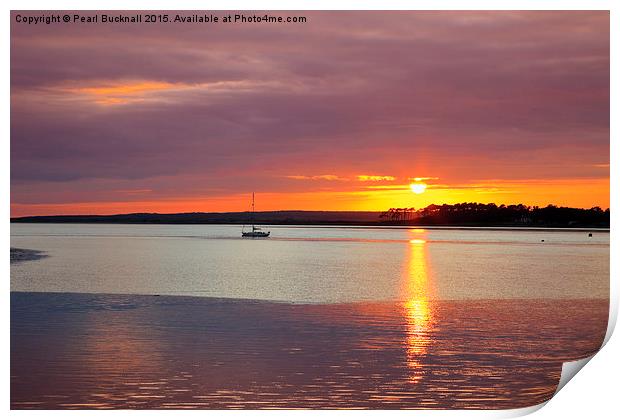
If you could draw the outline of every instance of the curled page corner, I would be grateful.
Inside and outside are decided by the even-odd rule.
[[[563,364],[560,379],[556,390],[551,399],[548,400],[536,405],[515,409],[501,410],[496,418],[512,418],[525,416],[534,413],[542,408],[574,377],[595,355],[595,354],[585,358],[573,361],[565,362]]]
[[[598,352],[597,352],[588,357],[574,361],[564,362],[562,368],[560,379],[557,387],[554,396],[591,360]],[[607,330],[599,351],[606,345],[614,331],[617,322],[618,308],[617,299],[612,298],[610,301],[609,316]]]
[[[618,312],[618,300],[613,298],[614,294],[610,293],[611,297],[610,302],[608,324],[606,333],[600,348],[597,352],[588,357],[574,361],[564,362],[562,368],[560,379],[553,397],[592,359],[608,342],[616,327]],[[545,404],[544,402],[541,406]]]
[[[612,335],[615,328],[617,322],[618,312],[618,303],[619,299],[616,289],[615,291],[615,286],[612,281],[610,284],[610,298],[609,313],[607,330],[601,348],[603,348],[607,343]]]
[[[562,368],[560,379],[558,385],[554,394],[554,396],[579,372],[595,355],[588,356],[589,357],[573,361],[563,363]]]
[[[500,418],[504,419],[520,417],[526,416],[531,414],[539,410],[547,404],[550,401],[548,400],[538,404],[531,406],[519,408],[503,410],[499,410],[494,418]]]

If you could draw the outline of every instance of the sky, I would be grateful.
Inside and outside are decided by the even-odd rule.
[[[386,210],[391,207],[424,207],[430,204],[469,202],[609,208],[609,13],[604,11],[474,12],[374,12],[286,12],[283,16],[304,15],[308,23],[194,24],[67,24],[29,25],[16,22],[16,15],[37,16],[44,12],[12,12],[11,35],[11,216],[147,212],[247,211],[253,190],[257,194],[256,210]]]

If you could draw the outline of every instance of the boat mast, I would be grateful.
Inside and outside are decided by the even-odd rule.
[[[252,229],[254,232],[255,227],[254,224],[254,218],[255,202],[254,197],[255,193],[253,191],[252,196]]]

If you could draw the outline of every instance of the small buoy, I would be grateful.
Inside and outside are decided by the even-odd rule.
[[[589,232],[588,237],[592,237],[593,236],[591,232],[590,234]]]
[[[544,239],[542,239],[541,242],[544,242]]]

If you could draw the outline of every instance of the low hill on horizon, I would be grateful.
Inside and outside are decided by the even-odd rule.
[[[31,216],[11,218],[11,222],[26,223],[147,223],[188,224],[218,224],[229,223],[234,224],[251,223],[249,211],[243,212],[198,212],[161,214],[163,213],[137,213],[110,215],[64,215],[42,216]],[[254,212],[254,223],[281,223],[286,224],[303,223],[336,223],[341,222],[358,223],[375,222],[379,221],[380,212],[350,211],[318,211],[285,210],[281,211],[272,211]]]
[[[523,227],[587,227],[610,228],[610,211],[595,207],[588,209],[561,207],[550,205],[543,207],[519,205],[503,205],[475,203],[460,203],[452,205],[432,205],[416,210],[412,208],[392,208],[385,212],[371,211],[315,211],[289,210],[256,212],[253,216],[248,212],[199,212],[166,214],[154,213],[138,213],[107,215],[71,215],[31,216],[10,218],[12,223],[108,223],[131,224],[248,224],[253,222],[257,224],[315,225],[371,225],[398,226],[402,225],[435,226]]]

